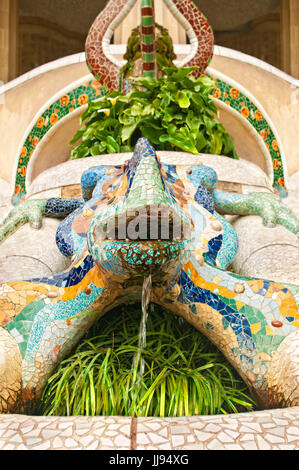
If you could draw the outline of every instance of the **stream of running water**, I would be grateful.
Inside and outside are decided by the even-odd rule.
[[[138,349],[134,356],[132,366],[133,372],[138,366],[139,368],[137,374],[133,380],[133,388],[139,383],[143,376],[145,367],[144,360],[141,356],[142,355],[142,351],[146,345],[146,329],[148,314],[148,306],[150,301],[150,297],[152,285],[152,279],[150,273],[148,276],[144,278],[142,293],[142,299],[141,303],[142,307],[142,316],[140,324],[139,332]]]

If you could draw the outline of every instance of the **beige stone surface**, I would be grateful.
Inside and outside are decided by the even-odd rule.
[[[80,117],[86,108],[85,106],[74,111],[60,122],[55,125],[38,145],[32,160],[34,164],[30,164],[31,175],[32,181],[41,173],[62,163],[69,161],[72,148],[69,143],[77,131],[80,127]]]
[[[242,185],[243,191],[244,192],[262,189],[266,191],[271,190],[271,185],[269,177],[256,165],[245,160],[234,160],[227,157],[212,155],[202,155],[196,156],[183,152],[171,152],[157,151],[158,155],[164,163],[180,165],[202,164],[212,167],[217,173],[219,181],[227,183],[236,183]],[[36,197],[42,192],[73,185],[80,184],[81,176],[86,169],[99,165],[121,165],[133,155],[130,153],[105,155],[77,160],[64,162],[55,166],[51,166],[50,154],[49,152],[48,164],[44,164],[50,168],[40,173],[35,167],[40,164],[33,158],[28,168],[27,181],[27,197]]]
[[[5,329],[0,327],[0,413],[10,412],[10,407],[15,406],[15,404],[18,400],[18,396],[21,390],[22,376],[22,360],[18,345],[14,337]]]
[[[0,415],[0,450],[131,450],[256,450],[295,450],[299,443],[299,406],[287,409],[255,412],[232,415],[204,416],[197,416],[177,418],[143,418],[105,417],[38,417],[19,415]]]
[[[269,406],[273,405],[273,401],[271,404],[271,397],[282,406],[286,406],[290,407],[299,404],[299,330],[296,330],[285,338],[285,339],[280,345],[275,353],[274,353],[268,375],[267,384],[267,391],[270,399]]]
[[[299,259],[299,245],[297,237],[282,226],[278,226],[274,228],[269,228],[264,226],[260,217],[256,216],[249,216],[247,217],[238,217],[233,224],[238,236],[239,242],[239,249],[232,266],[235,272],[241,275],[294,284],[299,284],[299,275],[298,271]]]
[[[239,240],[239,249],[236,257],[232,265],[235,272],[242,275],[262,278],[299,285],[299,274],[298,270],[299,262],[299,242],[297,237],[282,226],[277,226],[274,228],[269,228],[264,226],[260,217],[251,216],[245,217],[237,217],[228,217],[237,232]],[[288,197],[282,200],[282,203],[292,210],[297,217],[299,217],[299,171],[290,178],[289,191]]]
[[[60,222],[58,219],[43,218],[43,222],[42,229],[38,230],[31,228],[28,223],[22,227],[0,245],[0,283],[11,281],[23,280],[27,280],[32,278],[48,276],[54,273],[63,271],[70,265],[70,260],[61,254],[56,245],[55,237],[57,228]]]
[[[252,126],[244,119],[240,119],[240,115],[237,113],[232,113],[230,108],[220,103],[216,103],[219,109],[219,121],[223,124],[224,128],[228,130],[234,142],[236,151],[239,157],[240,158],[253,163],[259,167],[271,178],[273,174],[272,161],[270,168],[269,159],[269,155],[263,142],[259,140]]]
[[[288,197],[283,200],[283,203],[293,211],[299,219],[299,171],[298,171],[290,178],[288,188]]]

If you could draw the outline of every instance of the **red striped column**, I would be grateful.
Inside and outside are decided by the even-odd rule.
[[[154,0],[141,0],[141,50],[143,65],[143,76],[156,77],[156,66],[155,43],[155,19],[154,4]]]

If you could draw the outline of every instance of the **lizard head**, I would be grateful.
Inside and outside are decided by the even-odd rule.
[[[188,258],[190,241],[191,223],[189,216],[182,208],[175,197],[163,171],[159,160],[153,147],[147,139],[141,138],[137,143],[132,158],[125,163],[122,177],[115,191],[105,205],[96,212],[88,231],[88,241],[89,249],[99,268],[111,274],[142,278],[150,273],[161,281],[168,277],[172,278],[181,268]]]

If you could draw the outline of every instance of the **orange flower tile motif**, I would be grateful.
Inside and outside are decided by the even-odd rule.
[[[23,178],[26,174],[26,167],[24,166],[22,166],[20,172],[20,173]]]
[[[260,134],[264,141],[267,139],[268,135],[267,136],[267,132],[264,128],[261,132],[260,130]]]
[[[91,85],[94,90],[98,90],[102,88],[103,85],[98,81],[97,80],[93,80],[91,83]]]
[[[244,106],[241,110],[241,113],[243,117],[247,119],[248,118],[250,113],[249,114],[249,110],[248,108]]]
[[[232,99],[238,99],[240,94],[239,90],[235,88],[232,88],[230,91],[230,95]]]
[[[263,119],[263,115],[262,115],[261,111],[257,110],[255,112],[255,116],[257,120],[257,121],[261,121]]]
[[[38,137],[34,136],[32,139],[32,144],[34,148],[37,147],[37,146],[39,142],[39,141]]]
[[[41,117],[37,120],[37,126],[40,130],[44,125],[44,119],[45,118]]]
[[[24,158],[25,158],[27,154],[27,150],[26,147],[23,147],[21,153],[21,157]]]
[[[284,178],[279,178],[278,182],[281,187],[285,187],[285,183]]]
[[[79,105],[82,105],[80,106],[87,104],[89,100],[89,98],[87,94],[83,94],[78,97],[78,101]]]
[[[220,89],[218,88],[216,88],[213,94],[213,97],[218,99],[221,97],[221,93],[222,94]]]
[[[279,167],[280,165],[278,160],[276,159],[274,159],[273,162],[273,167],[275,170],[279,169]]]
[[[53,125],[57,123],[59,119],[58,115],[55,113],[53,113],[50,118],[50,122],[52,126]]]
[[[62,106],[67,106],[69,104],[70,100],[69,95],[64,95],[60,98],[60,102]]]

